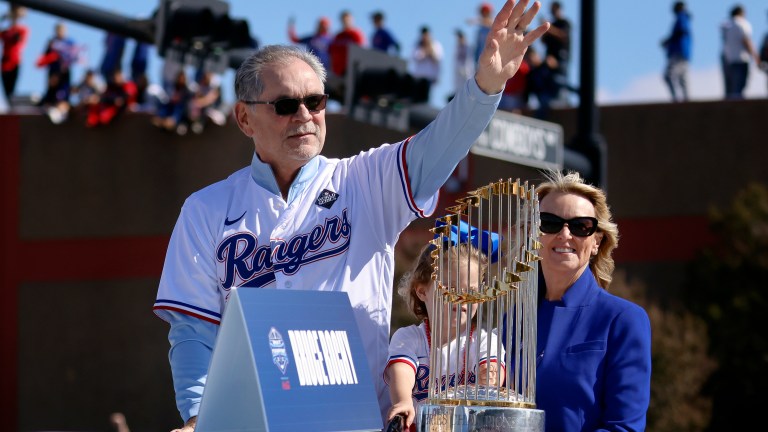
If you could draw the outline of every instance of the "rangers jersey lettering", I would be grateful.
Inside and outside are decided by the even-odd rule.
[[[340,218],[334,217],[326,220],[324,226],[316,226],[308,233],[299,234],[286,241],[278,240],[266,245],[259,246],[257,237],[249,232],[239,232],[224,239],[217,248],[216,258],[224,267],[224,279],[219,282],[224,290],[229,290],[232,286],[255,287],[263,287],[275,281],[274,272],[282,272],[288,275],[294,274],[304,265],[343,253],[349,248],[350,224],[347,216],[348,210],[344,209]],[[332,248],[326,248],[328,241],[332,244]]]

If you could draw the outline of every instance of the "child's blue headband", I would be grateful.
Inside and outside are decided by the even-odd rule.
[[[495,263],[498,259],[498,251],[500,236],[498,233],[481,230],[468,224],[461,219],[458,225],[452,224],[450,227],[450,233],[446,234],[442,233],[436,233],[434,239],[442,236],[446,244],[449,240],[452,246],[458,243],[466,243],[469,241],[471,245],[489,257],[491,263]],[[435,226],[437,228],[442,227],[448,224],[442,220],[437,218]]]

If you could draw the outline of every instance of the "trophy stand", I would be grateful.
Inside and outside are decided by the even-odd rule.
[[[430,341],[450,340],[450,333],[468,335],[465,346],[435,343],[429,358],[430,371],[428,400],[418,408],[416,421],[418,432],[472,432],[513,431],[544,432],[544,411],[535,408],[538,267],[539,209],[534,187],[510,179],[497,182],[480,188],[457,200],[457,205],[446,208],[448,215],[438,220],[444,224],[431,230],[435,233],[433,257],[435,270],[432,276],[435,292],[430,331]],[[469,277],[469,271],[461,271],[460,266],[467,266],[470,260],[454,259],[443,253],[451,244],[451,232],[463,223],[500,234],[500,241],[497,250],[479,241],[477,246],[488,258],[488,267],[477,279],[464,285],[473,287],[465,290],[455,288],[459,277]],[[487,342],[483,348],[481,343],[474,343],[474,359],[496,359],[496,368],[487,367],[484,372],[465,368],[470,357],[467,351],[473,332],[481,334],[484,330]],[[473,319],[462,325],[454,318],[456,328],[443,335],[444,327],[451,327],[451,315],[461,308],[477,304],[478,308]],[[506,329],[506,337],[502,346],[502,329]],[[447,378],[443,382],[442,373],[445,369]],[[464,364],[464,370],[460,371],[459,364]]]

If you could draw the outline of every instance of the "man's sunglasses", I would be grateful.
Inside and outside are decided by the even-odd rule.
[[[302,104],[311,112],[317,112],[325,108],[329,95],[327,94],[315,94],[300,98],[285,98],[272,101],[257,101],[243,100],[242,102],[249,105],[256,104],[265,104],[274,105],[275,113],[280,116],[293,115],[297,113],[301,104]]]
[[[578,237],[588,237],[595,233],[598,227],[598,220],[593,217],[577,217],[569,219],[564,219],[556,215],[550,213],[542,212],[540,215],[540,231],[546,234],[558,234],[566,223],[571,234]]]

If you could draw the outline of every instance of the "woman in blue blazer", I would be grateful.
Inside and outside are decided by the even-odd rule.
[[[536,405],[545,412],[545,431],[641,431],[645,429],[650,396],[651,360],[651,333],[648,315],[642,307],[607,292],[614,268],[612,253],[618,243],[618,229],[612,218],[605,194],[601,189],[585,183],[578,173],[553,172],[547,175],[547,181],[537,188],[540,204],[541,255],[537,336]]]

